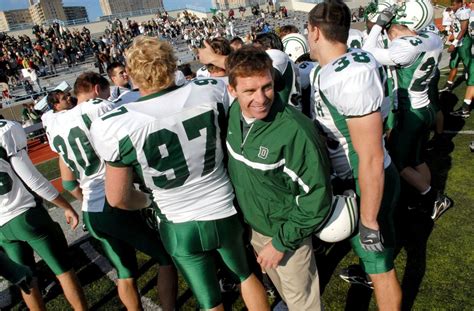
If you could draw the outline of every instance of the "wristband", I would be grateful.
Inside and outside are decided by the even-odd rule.
[[[78,186],[78,182],[75,180],[62,180],[62,185],[64,189],[68,191],[72,191]]]
[[[452,45],[456,47],[457,47],[457,46],[459,42],[460,41],[456,39],[452,41],[451,45]]]

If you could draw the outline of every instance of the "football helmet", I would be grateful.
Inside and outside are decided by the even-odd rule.
[[[424,28],[430,24],[433,20],[434,10],[430,0],[409,0],[405,1],[396,3],[398,7],[396,15],[392,21],[393,24],[399,24],[407,26],[410,30],[418,31]]]
[[[374,2],[369,3],[366,9],[364,14],[366,19],[373,23],[376,23],[379,13],[383,11],[385,9],[396,3],[396,1],[394,0],[385,0],[387,1],[379,2],[378,4]]]
[[[351,236],[357,226],[359,212],[355,192],[351,190],[346,190],[343,195],[337,195],[333,196],[331,213],[327,221],[324,225],[322,229],[315,234],[320,239],[326,242],[333,243],[341,241]]]
[[[434,14],[434,10],[430,0],[408,0],[404,1],[388,0],[380,3],[375,7],[375,3],[372,3],[368,6],[366,14],[368,20],[374,23],[376,22],[379,14],[381,12],[385,9],[393,5],[397,5],[397,12],[392,22],[394,24],[399,24],[407,26],[410,30],[418,31],[426,27],[432,22]]]
[[[290,59],[294,62],[302,55],[309,52],[308,44],[306,38],[302,35],[298,33],[290,33],[282,38],[282,42],[284,47],[284,52],[288,55]]]

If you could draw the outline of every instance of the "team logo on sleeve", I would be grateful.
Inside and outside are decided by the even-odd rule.
[[[269,151],[268,148],[261,146],[260,145],[259,154],[258,152],[258,157],[262,159],[266,159],[268,156]]]

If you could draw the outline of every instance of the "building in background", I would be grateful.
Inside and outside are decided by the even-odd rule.
[[[112,15],[127,12],[132,12],[141,10],[154,9],[164,9],[163,2],[162,0],[100,0],[101,8],[104,16]]]
[[[62,0],[29,0],[29,10],[33,24],[42,24],[47,21],[58,19],[64,21],[67,19],[65,13],[62,2]]]
[[[32,20],[28,9],[16,9],[18,10],[0,11],[0,31],[3,32],[9,31],[17,26],[27,24],[31,24]]]
[[[83,6],[67,6],[69,7],[64,7],[65,14],[68,21],[75,20],[82,20],[86,22],[89,22],[89,20],[86,8]]]

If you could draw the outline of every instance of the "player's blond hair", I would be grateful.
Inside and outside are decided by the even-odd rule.
[[[140,36],[135,38],[132,44],[126,52],[126,67],[127,73],[132,79],[134,85],[140,89],[150,91],[159,91],[172,85],[175,79],[176,63],[176,58],[172,47],[168,42],[159,40],[159,39],[146,36]]]

